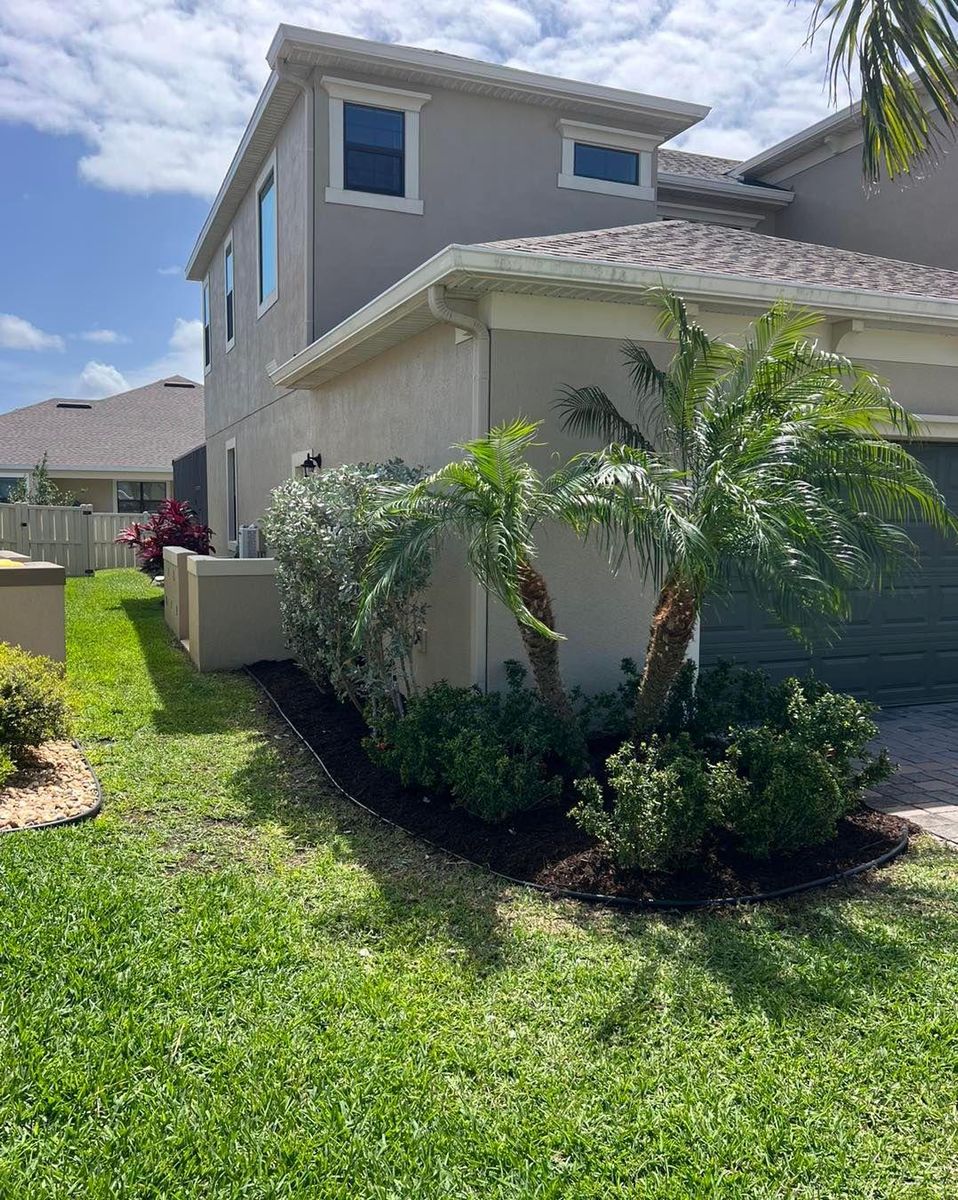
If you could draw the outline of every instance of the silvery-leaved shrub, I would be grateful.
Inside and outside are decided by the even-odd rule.
[[[412,576],[405,578],[373,612],[358,645],[353,641],[360,600],[363,569],[375,538],[371,520],[381,487],[416,482],[424,472],[396,460],[381,464],[351,464],[325,469],[306,479],[291,479],[275,490],[262,526],[277,565],[277,579],[285,632],[293,649],[315,681],[331,687],[339,698],[373,714],[388,706],[398,706],[400,694],[414,691],[410,659],[412,649],[423,628],[424,608],[418,596],[428,579],[430,564],[423,560]]]

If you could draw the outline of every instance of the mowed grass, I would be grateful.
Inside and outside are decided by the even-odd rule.
[[[103,781],[107,806],[98,821],[62,830],[0,837],[0,1198],[185,1197],[428,1198],[954,1197],[958,1187],[958,857],[929,843],[869,882],[751,911],[708,915],[624,915],[558,904],[502,886],[420,847],[335,797],[244,676],[197,676],[167,635],[156,590],[130,571],[70,581],[70,677],[79,733]]]

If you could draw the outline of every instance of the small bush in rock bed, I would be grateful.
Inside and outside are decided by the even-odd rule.
[[[2,789],[16,770],[16,765],[5,748],[0,745],[0,789]]]
[[[525,670],[516,662],[507,664],[508,686],[504,693],[483,694],[473,688],[455,688],[444,681],[409,699],[404,714],[383,713],[366,745],[372,758],[397,774],[406,786],[433,792],[446,792],[455,803],[484,820],[495,821],[557,800],[563,789],[563,767],[575,763],[579,742],[575,732],[557,720],[536,693],[525,687]]]
[[[12,761],[17,762],[23,750],[51,739],[66,737],[69,732],[69,725],[63,667],[52,660],[30,654],[6,643],[0,643],[0,746]]]

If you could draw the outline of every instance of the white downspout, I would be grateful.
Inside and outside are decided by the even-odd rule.
[[[304,124],[305,137],[306,206],[304,226],[305,242],[303,258],[304,280],[304,348],[312,344],[315,339],[315,290],[314,285],[315,271],[314,252],[315,230],[315,99],[313,86],[301,77],[291,72],[285,62],[275,68],[277,76],[282,80],[293,84],[300,88],[304,96],[305,110]]]
[[[438,320],[451,325],[469,335],[473,341],[472,409],[471,420],[473,438],[483,437],[489,431],[491,416],[490,370],[491,362],[491,340],[489,328],[479,319],[451,308],[447,302],[445,286],[432,284],[428,289],[427,300],[430,313]],[[484,691],[488,691],[488,596],[484,589],[474,581],[471,596],[471,657],[473,681]]]

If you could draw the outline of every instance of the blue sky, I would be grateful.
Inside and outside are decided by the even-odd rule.
[[[56,395],[97,397],[176,372],[197,377],[200,341],[198,288],[183,281],[181,269],[267,75],[265,53],[279,21],[436,49],[713,105],[711,117],[680,140],[689,149],[743,158],[818,119],[829,110],[821,85],[824,47],[803,48],[812,0],[489,0],[480,7],[442,0],[334,0],[327,3],[219,0],[0,0],[0,270],[0,411]]]

